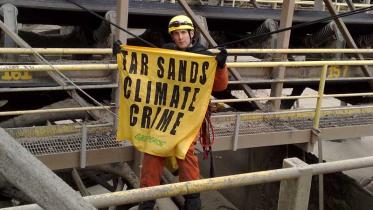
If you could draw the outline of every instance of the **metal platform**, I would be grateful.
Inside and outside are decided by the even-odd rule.
[[[242,149],[247,148],[291,144],[301,144],[305,146],[311,141],[312,119],[306,115],[297,113],[297,115],[288,115],[281,117],[268,116],[261,119],[255,119],[249,116],[240,118],[239,129],[235,127],[237,115],[218,115],[213,118],[215,133],[215,143],[213,147],[214,151],[221,151]],[[31,128],[25,128],[7,129],[7,131],[32,153],[53,170],[76,167],[80,167],[81,143],[81,139],[80,129],[74,125],[64,125],[60,126],[50,126]],[[87,142],[86,153],[86,166],[133,160],[133,147],[127,142],[119,142],[115,141],[115,135],[110,131],[110,127],[103,127],[101,128],[90,128]],[[373,135],[373,114],[364,112],[360,113],[345,112],[340,115],[330,114],[321,118],[320,124],[321,140],[330,140],[352,138]],[[239,135],[235,139],[235,132]]]

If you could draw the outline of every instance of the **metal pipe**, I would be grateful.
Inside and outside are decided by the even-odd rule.
[[[212,190],[217,190],[232,187],[236,187],[240,186],[279,181],[283,179],[290,179],[298,177],[301,174],[297,168],[289,168],[285,169],[279,169],[259,172],[226,176],[207,179],[203,179],[194,181],[182,182],[171,184],[161,185],[152,187],[135,189],[131,190],[88,196],[84,197],[84,199],[92,204],[97,208],[102,208],[114,205],[121,205],[160,198],[193,193]],[[34,204],[16,207],[6,208],[2,210],[41,210],[41,208]]]
[[[305,66],[314,66],[335,65],[351,65],[349,66],[358,65],[373,65],[373,60],[357,61],[346,60],[340,61],[335,60],[332,60],[328,61],[302,61],[282,62],[236,62],[238,63],[231,62],[227,63],[227,66],[233,68],[238,68],[247,67],[245,68],[254,67],[271,67],[284,66],[288,67]]]
[[[317,95],[313,95],[315,96],[290,96],[272,97],[265,97],[255,98],[237,99],[219,99],[211,100],[212,103],[224,103],[241,102],[257,101],[268,100],[277,100],[282,99],[280,100],[287,99],[295,99],[312,98],[317,98]]]
[[[48,91],[67,90],[72,90],[77,88],[74,86],[58,86],[56,87],[41,87],[23,88],[0,88],[0,93],[7,92],[21,92],[40,91]],[[84,85],[78,86],[82,89],[95,89],[114,88],[119,86],[116,84],[107,84],[105,85]]]
[[[319,206],[320,210],[323,210],[324,208],[324,176],[323,174],[319,174],[318,177],[318,189],[319,193],[318,194],[319,202]],[[317,135],[318,149],[318,162],[321,163],[323,162],[323,143],[320,137],[318,136]]]
[[[351,54],[360,53],[364,54],[373,53],[373,49],[353,49],[349,48],[345,49],[329,49],[319,48],[316,48],[312,49],[227,49],[227,51],[229,55],[246,54],[308,54],[337,53],[342,53]],[[213,49],[209,50],[209,51],[215,54],[219,53],[219,50]]]
[[[283,62],[239,62],[235,63],[233,62],[227,63],[228,67],[236,68],[240,68],[247,67],[245,68],[256,67],[271,67],[284,66],[288,67],[305,66],[312,66],[335,65],[352,65],[350,66],[359,65],[373,65],[373,60],[357,61],[347,61],[349,60],[341,61],[336,61],[305,61]],[[117,64],[75,64],[73,65],[52,65],[56,68],[61,71],[78,71],[101,70],[117,70]],[[50,71],[55,70],[51,66],[47,65],[0,65],[0,71],[16,71],[20,72],[27,71],[31,72],[46,71]]]
[[[314,49],[227,49],[228,54],[266,54],[271,53],[275,54],[279,53],[292,54],[299,54],[332,53],[349,53],[353,54],[358,53],[373,53],[373,49],[353,49],[349,48],[345,49],[334,49],[316,48]],[[112,54],[112,48],[34,48],[34,52],[35,51],[41,54],[49,54],[53,55],[54,54],[59,55],[82,54]],[[0,48],[0,54],[33,54],[33,50],[26,48]],[[217,54],[220,50],[212,49],[211,48],[210,52]]]
[[[80,159],[80,168],[84,168],[86,167],[86,163],[87,155],[86,157],[87,148],[88,130],[86,122],[83,122],[81,130],[82,134],[81,142]]]
[[[304,110],[291,110],[274,112],[256,113],[242,113],[241,116],[242,120],[247,121],[245,120],[275,119],[288,119],[294,117],[303,118],[307,118],[311,119],[314,115],[314,109],[306,109]],[[321,114],[323,116],[335,114],[354,114],[369,113],[373,112],[373,106],[361,106],[353,107],[341,107],[323,108]],[[230,117],[232,121],[235,120],[236,114],[225,114],[223,115],[213,115],[211,119],[219,121],[221,117],[226,120]]]
[[[254,101],[273,100],[277,100],[282,99],[280,100],[289,99],[299,99],[312,98],[316,98],[319,96],[315,95],[309,95],[305,96],[291,96],[271,97],[262,97],[256,98],[236,99],[219,99],[211,100],[212,103],[226,103],[245,102]],[[324,94],[323,97],[326,98],[330,98],[335,97],[333,98],[342,97],[349,97],[368,96],[373,96],[373,92],[367,92],[363,93],[359,93],[339,94]]]
[[[321,80],[318,78],[313,78],[309,79],[286,79],[280,80],[268,79],[248,80],[232,81],[228,81],[228,84],[240,84],[244,83],[247,84],[258,84],[273,83],[278,82],[291,83],[295,83],[314,82],[318,82]],[[373,78],[373,77],[347,77],[343,78],[327,78],[326,81],[335,82],[344,82],[357,81],[361,81],[372,80]]]
[[[84,197],[84,199],[92,204],[97,208],[102,208],[114,205],[121,205],[160,198],[206,191],[213,190],[218,190],[226,188],[237,187],[247,185],[252,185],[279,181],[285,179],[293,179],[300,176],[299,168],[294,167],[292,168],[288,168],[249,173],[211,178],[177,183],[145,188],[136,189],[125,191],[101,194]],[[326,163],[321,163],[309,165],[312,169],[312,173],[313,175],[330,173],[373,166],[373,156],[367,157],[354,159],[337,161]],[[31,205],[27,205],[15,207],[5,208],[2,210],[42,210],[36,203]]]
[[[326,94],[325,93],[324,98],[328,98],[335,97],[333,98],[340,97],[351,97],[366,96],[372,96],[373,94],[373,92],[366,92],[364,93],[357,93],[341,94]]]
[[[117,64],[63,64],[61,65],[51,65],[53,66],[47,65],[1,65],[0,68],[0,72],[4,71],[7,72],[31,72],[50,71],[55,71],[54,67],[55,68],[60,71],[85,71],[106,70],[116,70],[117,68]]]
[[[287,117],[290,115],[305,115],[310,116],[314,114],[314,109],[305,109],[303,110],[290,110],[273,112],[255,113],[243,113],[241,114],[241,118],[245,119],[249,118],[252,119],[256,119],[260,117],[266,117],[266,119],[271,116],[278,117],[286,116]],[[359,106],[353,107],[355,106],[350,106],[348,107],[339,107],[325,108],[321,109],[322,111],[322,115],[327,112],[340,111],[344,113],[348,110],[350,111],[352,110],[356,110],[358,111],[353,113],[362,113],[373,112],[373,106]],[[237,115],[235,114],[226,114],[222,115],[212,115],[213,119],[217,118],[221,118],[234,117]],[[365,108],[366,112],[363,111]]]
[[[84,111],[97,110],[114,108],[111,106],[102,106],[98,107],[81,107],[75,108],[53,109],[34,110],[16,111],[12,111],[0,112],[0,116],[20,115],[21,114],[34,114],[50,112],[61,112],[80,111]],[[316,94],[315,96],[297,96],[275,97],[263,97],[259,98],[237,99],[227,99],[215,100],[211,100],[212,103],[245,102],[250,101],[271,100],[282,99],[282,100],[287,99],[296,99],[313,98],[317,98]],[[324,97],[346,97],[351,96],[349,97],[358,96],[368,96],[373,95],[373,93],[356,93],[354,94],[340,94],[324,95]],[[351,109],[351,107],[348,108]]]
[[[84,111],[100,110],[105,109],[110,109],[113,107],[111,106],[98,106],[96,107],[83,107],[69,108],[51,109],[32,110],[14,111],[8,111],[0,112],[0,116],[10,116],[14,115],[31,114],[36,114],[54,112],[65,112]]]
[[[351,170],[356,169],[369,167],[373,166],[373,156],[368,156],[370,157],[367,157],[352,159],[343,160],[330,162],[315,164],[311,165],[313,169],[312,171],[313,175],[322,174],[334,173],[334,172]]]
[[[308,54],[331,53],[349,53],[353,54],[358,53],[373,53],[373,49],[353,49],[349,48],[345,49],[326,49],[322,48],[318,49],[314,49],[227,49],[228,54],[266,54],[270,53],[275,54],[279,53],[282,54]],[[82,54],[112,54],[112,48],[32,48],[37,52],[41,54],[59,55]],[[0,54],[33,54],[33,50],[26,48],[0,48]],[[212,49],[211,48],[210,52],[217,54],[220,50]]]
[[[235,126],[233,140],[233,151],[236,151],[238,146],[239,135],[240,123],[241,125],[240,120],[241,122],[240,118],[240,114],[238,113],[237,115],[236,113],[236,117]]]
[[[28,48],[0,48],[0,54],[33,54],[35,50],[38,54],[52,54],[61,55],[80,54],[112,54],[112,49],[110,48],[33,48],[33,50],[32,50]]]

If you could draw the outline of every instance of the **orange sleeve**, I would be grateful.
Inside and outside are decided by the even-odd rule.
[[[224,68],[217,68],[216,70],[213,87],[213,91],[218,91],[216,92],[222,91],[226,89],[228,85],[228,70],[226,65],[225,64]]]

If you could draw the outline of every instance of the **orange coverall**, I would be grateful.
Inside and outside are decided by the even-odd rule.
[[[142,164],[140,183],[140,187],[148,187],[153,186],[160,185],[160,179],[162,175],[163,171],[163,163],[166,157],[161,157],[152,155],[145,153]],[[187,152],[184,160],[180,159],[176,159],[179,167],[179,181],[188,181],[200,179],[199,178],[200,173],[199,169],[198,158],[194,153],[196,141],[194,141],[189,148]],[[228,84],[228,70],[225,64],[224,68],[216,70],[213,87],[213,91],[222,91],[226,89]]]

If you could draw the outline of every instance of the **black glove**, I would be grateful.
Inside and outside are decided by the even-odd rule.
[[[123,43],[119,40],[118,40],[114,42],[113,45],[112,52],[113,50],[113,55],[115,55],[121,52],[121,47],[120,47],[122,44]]]
[[[216,55],[215,60],[216,58],[218,68],[224,68],[224,66],[225,66],[228,54],[225,48],[223,47],[219,47],[221,48],[217,48],[221,51]]]

